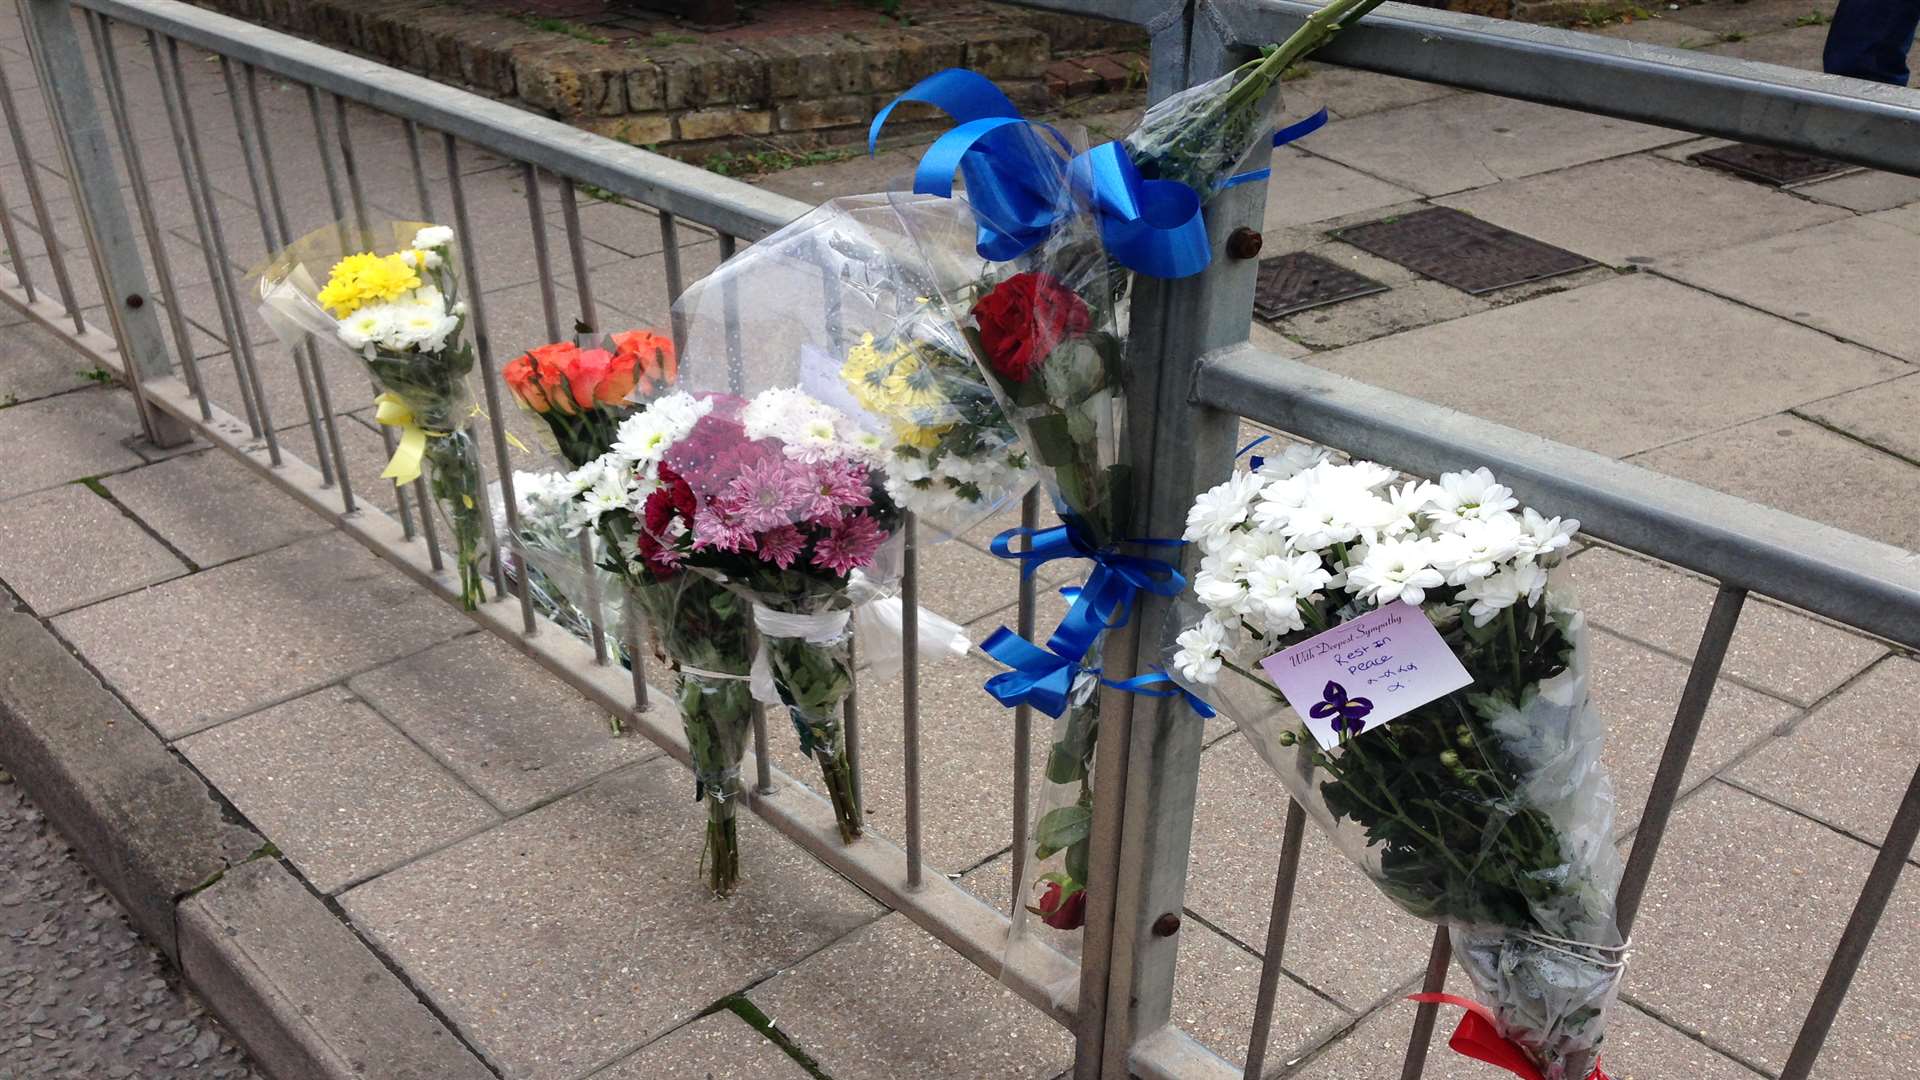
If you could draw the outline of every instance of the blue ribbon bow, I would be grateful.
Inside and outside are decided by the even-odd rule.
[[[1165,670],[1155,670],[1122,681],[1102,680],[1103,684],[1114,688],[1144,696],[1159,697],[1183,697],[1196,714],[1205,719],[1210,719],[1217,715],[1216,710],[1205,701],[1181,686]]]
[[[1176,181],[1146,180],[1119,142],[1107,142],[1075,156],[1068,141],[1055,127],[1027,121],[1013,102],[989,80],[970,70],[944,69],[918,83],[879,111],[870,127],[869,152],[875,152],[882,127],[896,107],[905,102],[930,103],[958,121],[924,153],[915,171],[914,192],[951,198],[956,170],[964,177],[977,228],[977,252],[988,261],[1009,261],[1038,244],[1067,216],[1082,207],[1091,211],[1109,256],[1129,269],[1158,278],[1182,278],[1205,269],[1212,256],[1201,212],[1203,195]],[[1298,138],[1327,123],[1326,110],[1275,133],[1275,147]],[[1233,176],[1223,188],[1266,177],[1268,169]]]

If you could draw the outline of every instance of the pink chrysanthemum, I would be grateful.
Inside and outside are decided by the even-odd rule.
[[[759,558],[784,570],[790,567],[804,549],[806,541],[800,530],[791,525],[784,525],[761,534],[759,538],[758,551]]]
[[[845,517],[832,527],[828,535],[815,541],[811,563],[843,575],[870,564],[878,548],[888,536],[869,515],[856,514]]]
[[[711,501],[697,509],[694,516],[692,547],[697,550],[712,549],[729,552],[751,551],[754,547],[756,536]]]
[[[757,533],[783,526],[812,515],[805,511],[812,502],[810,477],[805,469],[780,457],[768,457],[748,465],[728,483],[724,491],[713,500],[736,518],[743,529]]]

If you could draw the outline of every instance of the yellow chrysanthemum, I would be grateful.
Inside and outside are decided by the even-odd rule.
[[[922,450],[931,450],[939,444],[941,437],[950,426],[932,427],[897,422],[892,425],[896,442]]]
[[[414,267],[400,255],[377,256],[371,253],[359,253],[343,258],[333,267],[326,285],[318,294],[318,301],[342,320],[365,305],[398,299],[422,284]]]
[[[903,346],[884,351],[877,348],[872,333],[863,334],[861,342],[850,349],[841,371],[841,376],[856,399],[866,408],[884,414],[889,412],[886,387],[887,378],[896,360],[910,351]]]

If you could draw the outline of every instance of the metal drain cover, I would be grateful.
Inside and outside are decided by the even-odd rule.
[[[1387,291],[1388,286],[1350,270],[1315,254],[1297,252],[1262,260],[1259,265],[1253,311],[1261,319],[1274,320],[1295,312],[1348,299]]]
[[[1856,166],[1797,152],[1750,144],[1733,144],[1689,155],[1689,161],[1726,171],[1751,180],[1783,187],[1854,170]]]
[[[1338,230],[1332,235],[1347,243],[1474,295],[1598,265],[1593,260],[1502,228],[1453,208],[1439,207]]]

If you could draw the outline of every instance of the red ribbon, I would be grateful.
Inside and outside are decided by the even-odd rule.
[[[1481,1002],[1443,993],[1422,993],[1408,996],[1414,1002],[1453,1005],[1466,1011],[1449,1041],[1450,1048],[1461,1055],[1495,1065],[1525,1080],[1543,1080],[1542,1074],[1519,1045],[1500,1034],[1493,1012]],[[1609,1080],[1597,1063],[1586,1080]]]

